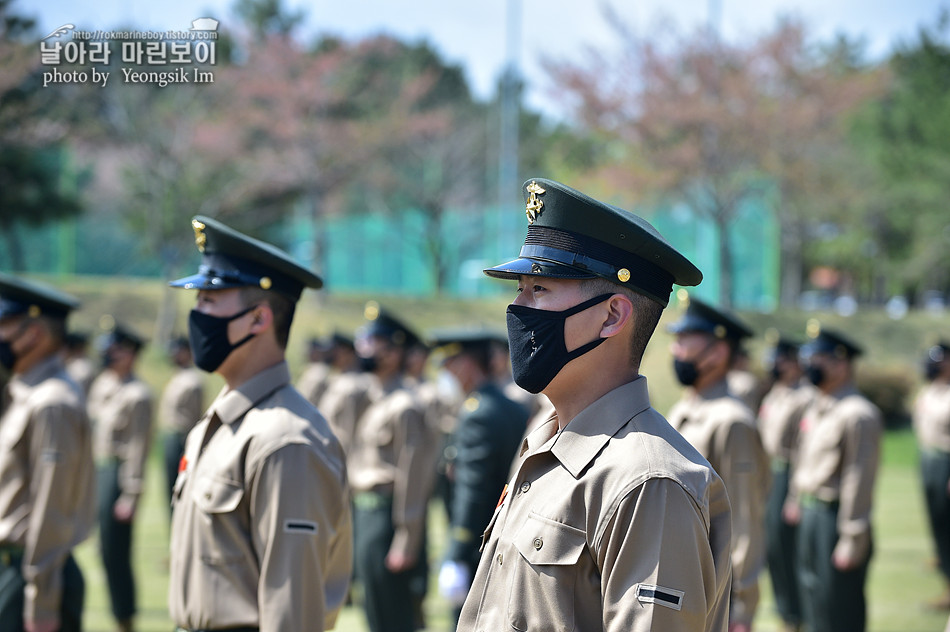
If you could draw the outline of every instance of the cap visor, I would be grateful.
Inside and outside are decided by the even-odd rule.
[[[248,284],[242,283],[229,282],[219,277],[205,275],[203,274],[196,274],[169,282],[169,286],[174,287],[187,289],[210,290],[217,290],[244,287]]]
[[[492,278],[515,279],[523,275],[570,279],[591,279],[597,276],[589,271],[549,261],[523,258],[514,260],[482,271]]]

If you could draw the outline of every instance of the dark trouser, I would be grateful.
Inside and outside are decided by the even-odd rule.
[[[950,481],[950,454],[937,451],[923,451],[920,456],[920,463],[926,504],[931,530],[935,545],[940,570],[946,581],[950,582],[950,495],[948,495],[948,481]]]
[[[131,564],[132,523],[123,523],[116,520],[113,514],[113,507],[120,494],[118,479],[119,463],[115,462],[98,466],[99,529],[101,553],[114,617],[119,621],[129,619],[136,613],[135,594],[135,584]]]
[[[768,568],[774,592],[777,609],[782,620],[788,624],[797,625],[801,623],[802,617],[798,585],[798,576],[796,560],[796,546],[797,528],[785,522],[782,516],[783,505],[788,491],[790,473],[788,463],[774,465],[772,469],[773,477],[771,490],[766,509],[766,535]]]
[[[392,573],[385,567],[385,559],[390,547],[394,534],[392,519],[392,498],[386,495],[367,493],[355,493],[354,498],[354,542],[356,574],[363,588],[363,604],[370,632],[413,632],[414,628],[411,581],[414,575],[413,569],[400,573]]]
[[[184,450],[186,435],[185,433],[169,431],[165,435],[163,439],[163,458],[166,476],[167,492],[167,497],[170,505],[175,482],[177,478],[180,463]]]
[[[832,554],[838,539],[836,519],[838,511],[838,503],[824,503],[813,499],[803,504],[799,528],[798,551],[801,602],[804,621],[809,632],[862,632],[866,627],[866,607],[864,586],[873,545],[866,558],[857,568],[844,572],[835,569],[832,562]]]
[[[0,629],[4,632],[22,632],[24,628],[23,616],[25,583],[23,579],[21,566],[22,560],[20,555],[10,555],[0,552]],[[59,632],[82,632],[82,615],[85,587],[82,573],[71,555],[66,558],[63,568],[63,591],[60,612],[61,627]]]

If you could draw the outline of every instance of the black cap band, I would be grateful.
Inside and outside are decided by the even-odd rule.
[[[622,285],[640,289],[658,297],[669,297],[675,277],[663,269],[632,253],[615,247],[591,237],[543,226],[532,225],[527,228],[527,235],[520,256],[524,258],[546,260],[590,271],[594,275],[609,279]],[[622,281],[617,272],[625,268],[628,272],[628,281]]]

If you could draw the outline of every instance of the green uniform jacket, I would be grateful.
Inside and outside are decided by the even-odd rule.
[[[508,477],[511,464],[525,431],[529,411],[523,406],[507,398],[496,384],[487,381],[464,401],[455,436],[457,455],[455,462],[455,485],[452,514],[453,518],[447,558],[467,564],[473,571],[479,559],[480,537],[490,520]]]

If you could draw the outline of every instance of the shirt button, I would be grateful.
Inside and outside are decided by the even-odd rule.
[[[543,541],[541,537],[539,537],[535,539],[533,543],[536,550],[540,550],[541,549],[543,545]]]
[[[503,562],[503,555],[499,553],[497,556],[497,561],[499,566],[501,566]]]
[[[204,495],[204,497],[206,500],[210,500],[212,498],[212,494],[208,492],[207,491]]]
[[[520,488],[521,493],[526,493],[530,488],[531,484],[529,482],[525,481],[526,482],[523,482]]]

